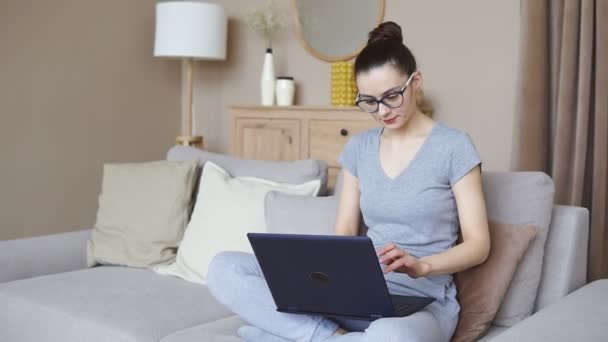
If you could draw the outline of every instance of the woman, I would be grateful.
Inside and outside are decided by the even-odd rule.
[[[371,114],[381,127],[362,132],[350,139],[339,158],[344,174],[335,232],[340,235],[357,235],[361,213],[384,269],[390,294],[430,296],[436,300],[418,313],[405,317],[383,318],[364,325],[362,321],[332,320],[319,316],[276,313],[272,298],[254,256],[243,253],[222,253],[213,260],[208,276],[208,286],[217,299],[254,326],[243,326],[238,335],[249,341],[449,341],[456,327],[459,310],[452,274],[481,263],[487,258],[490,246],[487,220],[481,184],[480,167],[481,162],[473,144],[466,134],[436,122],[423,113],[424,108],[421,94],[422,76],[409,49],[403,45],[400,26],[392,22],[385,22],[371,32],[367,44],[355,61],[355,76],[358,89],[357,106]],[[231,288],[228,284],[244,284],[242,290]],[[456,245],[459,233],[463,241]]]

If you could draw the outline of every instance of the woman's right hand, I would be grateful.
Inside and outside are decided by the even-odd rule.
[[[426,277],[431,271],[431,265],[428,263],[420,260],[411,255],[406,251],[399,248],[393,242],[387,245],[378,253],[379,261],[386,266],[383,270],[384,273],[394,272],[403,273],[413,278]]]

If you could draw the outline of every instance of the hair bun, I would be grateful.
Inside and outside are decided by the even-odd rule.
[[[381,24],[374,29],[369,33],[368,45],[374,43],[382,41],[392,41],[401,44],[403,43],[402,31],[400,26],[394,22],[388,21]]]

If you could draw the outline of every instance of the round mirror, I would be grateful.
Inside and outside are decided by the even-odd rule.
[[[315,57],[330,62],[348,60],[355,57],[366,44],[368,33],[383,21],[385,5],[385,0],[292,0],[291,13],[295,34],[305,49]]]

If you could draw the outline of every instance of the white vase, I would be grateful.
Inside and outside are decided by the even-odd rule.
[[[295,85],[292,77],[285,76],[281,76],[277,78],[276,85],[276,101],[278,106],[289,106],[293,105],[293,103],[295,92]]]
[[[267,48],[265,54],[261,77],[261,81],[260,85],[261,89],[261,104],[264,105],[271,106],[274,104],[275,90],[275,79],[273,57],[272,48]]]

